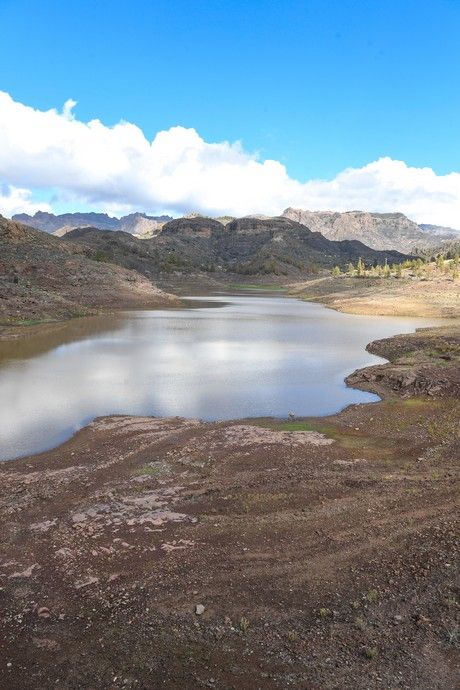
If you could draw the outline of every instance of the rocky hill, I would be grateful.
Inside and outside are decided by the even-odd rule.
[[[291,208],[287,208],[282,215],[306,226],[311,230],[319,232],[330,240],[357,240],[374,249],[381,250],[393,249],[405,253],[413,253],[419,250],[439,245],[440,241],[459,238],[458,231],[437,226],[420,226],[401,213],[372,213],[357,211],[351,211],[342,213],[327,211],[313,211]]]
[[[399,251],[403,253],[415,253],[438,247],[442,242],[460,240],[460,231],[447,227],[425,224],[418,225],[401,213],[372,213],[353,211],[343,213],[315,211],[287,208],[281,216],[301,224],[331,240],[356,240],[373,249]],[[126,232],[141,239],[149,239],[161,233],[164,225],[173,220],[169,215],[153,216],[142,213],[134,213],[118,218],[102,213],[70,213],[58,215],[39,211],[33,216],[26,214],[13,215],[13,220],[61,237],[76,228],[89,227],[105,230]],[[223,225],[230,226],[234,221],[243,220],[229,216],[224,216],[213,219]],[[185,220],[190,221],[206,218],[197,212],[186,215]],[[262,215],[250,215],[246,219],[270,221],[270,217]]]
[[[449,240],[456,240],[460,242],[460,230],[449,227],[429,224],[420,224],[419,227],[422,231],[426,233],[431,237],[437,237],[438,241]]]
[[[58,215],[39,211],[32,216],[25,214],[17,214],[11,219],[37,229],[60,236],[64,235],[72,229],[91,226],[103,230],[117,230],[125,232],[141,237],[151,237],[158,233],[164,223],[173,219],[169,216],[150,216],[143,213],[133,213],[119,218],[111,217],[104,213],[69,213]]]
[[[170,303],[176,299],[162,292],[141,274],[112,263],[104,262],[95,254],[90,258],[80,244],[66,241],[0,216],[0,323],[12,323],[26,320],[64,318],[74,315],[88,313],[98,308],[151,306]]]
[[[367,264],[402,261],[404,255],[391,251],[381,252],[373,250],[357,241],[330,241],[317,232],[312,232],[304,226],[285,217],[278,217],[266,219],[251,217],[236,219],[225,225],[212,218],[200,217],[188,217],[170,221],[164,225],[160,234],[152,239],[140,240],[126,233],[101,231],[93,228],[82,228],[70,231],[63,240],[81,244],[88,257],[95,257],[136,270],[151,278],[173,273],[188,274],[199,271],[258,275],[270,274],[287,276],[307,274],[338,265],[344,268],[350,261],[355,263],[361,257]]]

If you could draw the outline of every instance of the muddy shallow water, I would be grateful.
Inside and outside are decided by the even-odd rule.
[[[57,445],[96,416],[120,413],[127,414],[194,417],[209,420],[294,414],[300,416],[332,414],[350,403],[374,401],[377,396],[345,387],[344,377],[357,368],[381,361],[364,350],[368,342],[430,324],[426,319],[356,316],[335,312],[319,305],[288,298],[256,295],[206,297],[206,306],[194,297],[186,308],[131,312],[112,317],[84,319],[64,324],[56,330],[12,343],[0,343],[0,460],[42,451]]]

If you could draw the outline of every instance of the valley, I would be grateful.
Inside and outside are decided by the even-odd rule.
[[[4,535],[0,547],[1,651],[8,690],[99,688],[207,687],[214,688],[353,688],[364,690],[394,687],[439,690],[455,686],[458,634],[458,490],[460,369],[459,284],[452,259],[428,263],[392,249],[375,250],[356,240],[331,240],[286,217],[219,220],[197,217],[167,221],[150,240],[115,230],[76,228],[57,236],[0,218],[0,386],[3,395],[2,432],[11,444],[0,467],[0,513]]]
[[[100,2],[73,2],[0,2],[0,690],[459,690],[460,657],[460,171],[459,144],[460,2],[364,1]]]

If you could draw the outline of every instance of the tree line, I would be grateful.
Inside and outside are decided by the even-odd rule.
[[[361,257],[355,265],[351,261],[344,272],[338,265],[334,266],[331,273],[333,277],[337,278],[343,275],[350,277],[400,278],[407,274],[420,278],[434,277],[440,275],[446,275],[455,280],[459,278],[460,268],[460,262],[459,255],[457,252],[452,258],[446,259],[441,253],[433,260],[426,258],[409,259],[399,263],[389,264],[386,260],[383,265],[375,262],[372,266],[367,267]]]

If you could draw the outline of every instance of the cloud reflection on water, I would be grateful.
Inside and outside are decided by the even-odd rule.
[[[216,304],[231,301],[219,309],[204,308],[130,313],[99,328],[95,319],[89,322],[86,336],[84,319],[79,325],[76,340],[61,338],[65,341],[48,349],[41,343],[34,357],[29,339],[23,360],[18,353],[0,368],[0,458],[5,459],[43,450],[59,443],[95,416],[119,413],[227,419],[249,416],[285,416],[292,410],[298,415],[320,415],[332,413],[351,403],[375,400],[376,396],[346,388],[343,381],[345,374],[378,360],[363,349],[370,340],[410,330],[427,323],[420,319],[363,317],[341,314],[316,305],[280,297],[255,297],[211,298]],[[4,358],[0,342],[0,363]]]

